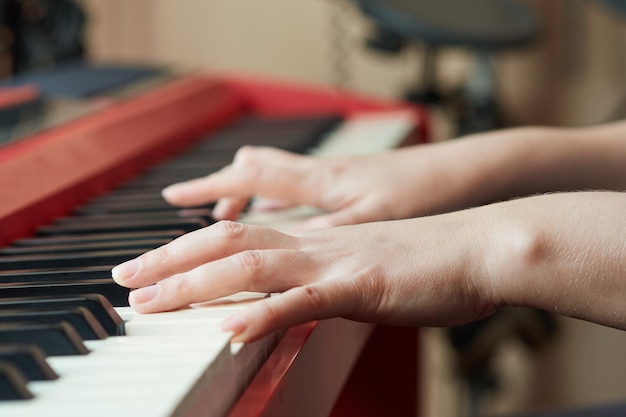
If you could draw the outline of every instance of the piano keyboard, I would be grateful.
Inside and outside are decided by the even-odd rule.
[[[16,241],[10,247],[0,248],[0,415],[7,416],[224,416],[282,336],[278,332],[251,344],[230,344],[230,335],[219,331],[220,321],[245,305],[267,294],[243,293],[173,312],[146,315],[136,314],[127,304],[128,290],[116,285],[110,277],[110,268],[116,264],[169,241],[189,231],[211,224],[210,206],[181,210],[170,207],[160,197],[160,189],[173,182],[205,175],[229,163],[239,147],[245,144],[266,145],[323,156],[374,152],[397,147],[415,128],[412,116],[402,111],[357,116],[342,122],[336,117],[285,119],[252,118],[240,120],[199,142],[186,152],[147,171],[140,176],[76,209],[73,215],[41,227],[36,236]],[[314,209],[302,207],[277,213],[256,213],[245,216],[241,221],[267,225],[284,231],[314,213]],[[23,352],[25,342],[42,343],[32,352]]]

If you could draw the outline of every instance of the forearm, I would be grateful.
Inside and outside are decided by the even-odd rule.
[[[493,238],[487,245],[484,258],[495,306],[530,306],[619,328],[626,328],[626,217],[626,193],[600,192],[581,192],[545,195],[493,205],[485,209],[493,211]]]
[[[111,275],[123,286],[140,289],[131,292],[130,303],[139,313],[166,311],[228,295],[242,290],[282,293],[253,304],[223,324],[223,329],[236,333],[238,342],[254,340],[272,330],[312,320],[339,316],[361,321],[420,326],[452,326],[482,318],[505,306],[528,306],[626,329],[626,286],[624,280],[626,276],[626,193],[606,192],[579,192],[542,195],[443,214],[389,222],[377,222],[316,230],[300,235],[289,235],[270,229],[233,222],[221,222],[188,234],[115,268]]]
[[[543,192],[585,190],[626,190],[626,122],[610,125],[581,129],[564,129],[533,127],[511,129],[476,135],[447,142],[434,144],[427,150],[417,147],[405,151],[408,165],[411,158],[418,160],[420,151],[428,152],[430,178],[434,211],[449,211]],[[412,178],[413,182],[423,180],[424,170],[414,164],[415,170],[422,178]]]
[[[513,130],[510,138],[505,137],[498,141],[500,152],[505,155],[492,168],[491,177],[497,177],[499,173],[505,174],[497,198],[505,198],[509,196],[521,196],[541,192],[584,190],[626,190],[626,123],[580,129],[558,129],[536,128],[519,129],[517,136]],[[511,143],[511,149],[507,152],[501,150],[508,138]]]

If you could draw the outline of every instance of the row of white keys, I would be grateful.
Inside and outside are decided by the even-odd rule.
[[[243,307],[249,302],[266,296],[258,293],[243,293],[198,307],[173,312],[148,315],[135,314],[131,309],[118,309],[126,321],[127,335],[85,342],[91,352],[85,356],[48,357],[48,362],[59,375],[59,380],[29,383],[28,387],[35,396],[33,400],[4,402],[0,403],[0,416],[21,417],[59,416],[68,417],[149,416],[153,417],[190,416],[217,416],[224,415],[274,346],[277,339],[275,334],[252,344],[230,344],[231,335],[219,330],[219,323],[227,315]],[[197,392],[211,392],[203,398],[192,397]]]

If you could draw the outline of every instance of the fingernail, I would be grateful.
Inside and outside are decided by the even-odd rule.
[[[145,287],[131,291],[129,296],[131,303],[135,303],[140,304],[146,303],[150,301],[156,297],[160,291],[160,286],[157,284]]]
[[[213,208],[212,213],[212,214],[215,219],[222,220],[226,218],[227,216],[227,209],[223,208],[222,206],[218,204]]]
[[[113,268],[111,272],[114,280],[119,283],[123,283],[133,277],[139,269],[140,263],[139,259],[136,258],[129,261],[123,263]]]
[[[176,197],[185,187],[184,183],[176,183],[178,184],[173,184],[162,189],[161,194],[165,199]]]
[[[234,315],[224,320],[221,324],[221,329],[226,332],[232,332],[234,336],[242,333],[247,327],[247,323],[238,316]]]
[[[174,194],[175,194],[175,186],[171,185],[161,190],[161,194],[166,200]]]

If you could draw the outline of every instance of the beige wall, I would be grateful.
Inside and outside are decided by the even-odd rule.
[[[96,59],[156,62],[183,69],[210,68],[218,70],[251,72],[327,84],[334,82],[335,72],[337,27],[333,23],[340,14],[340,30],[347,32],[346,44],[349,49],[347,68],[353,76],[352,86],[360,90],[382,95],[393,95],[414,72],[414,66],[405,60],[400,63],[377,59],[362,51],[360,33],[365,32],[365,24],[352,10],[339,1],[303,0],[276,0],[255,2],[247,0],[137,0],[83,0],[92,14],[90,30],[91,52]]]
[[[96,59],[159,63],[182,69],[209,68],[221,71],[242,71],[328,84],[334,84],[339,75],[336,66],[350,74],[349,87],[361,92],[389,97],[396,96],[419,77],[419,48],[400,57],[388,58],[367,51],[362,45],[369,26],[357,11],[340,0],[176,0],[82,0],[91,15],[89,35],[91,53]],[[500,88],[509,119],[514,124],[588,124],[606,120],[626,94],[626,87],[622,80],[626,65],[626,25],[594,2],[569,0],[526,0],[542,17],[544,25],[541,39],[532,47],[500,54],[497,64]],[[447,50],[441,68],[447,84],[455,84],[463,78],[468,63],[464,51]]]

